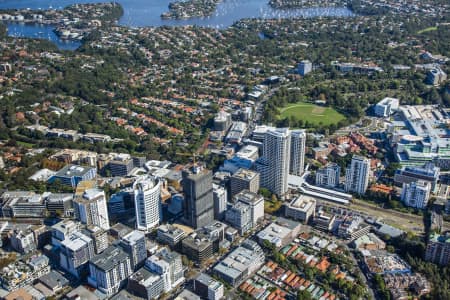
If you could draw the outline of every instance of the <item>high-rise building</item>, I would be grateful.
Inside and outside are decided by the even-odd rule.
[[[431,191],[434,192],[436,191],[438,184],[437,185],[440,175],[440,168],[436,167],[433,163],[430,162],[425,164],[421,167],[417,166],[405,166],[400,169],[396,170],[394,177],[394,184],[401,186],[405,183],[410,183],[415,181],[420,180],[426,181],[431,183]]]
[[[80,223],[69,219],[65,219],[55,224],[51,227],[51,244],[55,247],[59,247],[62,241],[66,240],[71,234],[76,232],[79,231],[79,227]]]
[[[218,112],[214,119],[214,130],[219,131],[227,131],[231,125],[231,114],[222,110]]]
[[[241,167],[230,179],[231,197],[233,197],[243,190],[248,190],[252,192],[257,193],[259,189],[260,185],[260,174],[254,171],[245,169]]]
[[[107,231],[97,226],[93,225],[92,225],[85,228],[87,229],[82,231],[93,240],[95,254],[99,254],[102,252],[109,246],[108,237]]]
[[[301,76],[304,76],[312,71],[312,63],[308,60],[302,60],[298,65],[298,71]]]
[[[126,282],[126,280],[132,273],[130,258],[120,247],[115,246],[111,246],[100,254],[92,258],[89,263],[89,272],[88,283],[107,295],[110,296],[116,293],[123,287]]]
[[[87,236],[79,232],[74,232],[63,241],[60,244],[60,264],[61,268],[62,268],[78,278],[82,276],[86,271],[87,264],[90,259],[94,256],[94,247],[93,240]]]
[[[404,183],[403,186],[401,197],[402,202],[407,206],[413,207],[415,208],[422,209],[426,207],[430,196],[431,186],[430,182],[419,180],[419,181],[408,183]]]
[[[306,130],[291,130],[291,139],[290,162],[290,174],[299,175],[303,174],[304,170],[305,157],[306,145]]]
[[[250,210],[250,214],[252,226],[256,226],[259,221],[264,218],[264,197],[254,192],[248,190],[244,190],[234,196],[234,203],[239,203],[240,202],[249,206]]]
[[[241,235],[247,232],[253,228],[253,225],[251,215],[251,210],[250,206],[246,204],[241,202],[237,202],[230,208],[226,211],[225,220],[232,226],[238,230]]]
[[[188,224],[195,229],[205,226],[213,222],[214,216],[213,185],[212,187],[212,172],[197,165],[189,169],[183,170],[182,175],[183,179],[182,180],[183,191],[185,195],[185,208],[184,215]]]
[[[144,263],[147,257],[147,253],[145,235],[142,231],[135,230],[120,238],[120,244],[119,244],[122,248],[130,257],[131,269],[135,270],[141,267]]]
[[[22,254],[27,254],[32,252],[36,250],[38,248],[37,247],[33,232],[29,229],[24,230],[18,229],[16,228],[13,232],[10,238],[11,246],[14,250]]]
[[[346,178],[345,189],[347,192],[351,192],[359,194],[364,194],[368,187],[370,172],[370,159],[360,156],[355,155],[352,159],[351,164],[346,171]]]
[[[82,197],[76,197],[74,200],[74,206],[76,218],[88,226],[93,225],[97,226],[105,230],[109,230],[110,226],[106,201],[106,197],[104,191],[97,188],[91,188],[93,189],[88,189],[83,193]]]
[[[184,278],[183,274],[184,270],[182,263],[181,256],[177,253],[168,251],[165,247],[147,259],[144,266],[129,277],[127,289],[134,295],[150,300],[151,299],[158,299],[161,294],[170,292],[174,288],[183,282]]]
[[[430,261],[437,264],[445,266],[445,265],[449,265],[450,261],[450,234],[442,235],[435,233],[430,236],[430,238],[426,249],[425,256],[425,260]]]
[[[259,159],[256,166],[261,175],[261,186],[267,188],[273,193],[279,196],[283,196],[288,190],[287,180],[290,167],[291,141],[291,131],[287,128],[278,128],[268,127],[264,135],[263,150],[263,157]]]
[[[146,175],[137,179],[133,185],[136,217],[136,226],[138,230],[146,231],[147,232],[153,228],[158,226],[161,218],[162,209],[160,200],[161,196],[160,188],[161,184],[160,179]]]
[[[335,163],[331,163],[327,165],[327,166],[316,171],[316,185],[321,186],[332,188],[339,186],[340,172],[341,169],[339,165]]]
[[[213,190],[214,210],[214,219],[217,220],[223,220],[227,206],[226,208],[227,202],[227,191],[224,187],[219,185],[213,184]]]
[[[177,252],[170,252],[167,248],[163,248],[146,260],[145,266],[147,269],[160,275],[164,278],[164,291],[169,292],[173,288],[184,281],[183,271],[183,267],[181,257]]]
[[[134,166],[133,161],[133,160],[130,155],[126,154],[118,154],[114,159],[110,161],[108,165],[112,176],[127,176],[132,170]]]

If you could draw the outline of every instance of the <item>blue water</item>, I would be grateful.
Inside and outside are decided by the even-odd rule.
[[[34,24],[29,24],[11,23],[7,25],[8,27],[8,33],[10,36],[19,37],[36,38],[43,39],[47,39],[53,42],[59,49],[64,50],[74,50],[78,48],[82,43],[78,41],[73,41],[61,40],[53,31],[54,27],[46,25]]]
[[[244,18],[273,18],[277,19],[301,17],[308,18],[325,16],[336,17],[349,17],[353,16],[352,11],[347,8],[313,8],[299,9],[279,10],[271,8],[268,4],[268,0],[224,0],[217,6],[217,10],[212,16],[204,18],[194,18],[186,20],[161,20],[160,15],[168,10],[168,5],[171,0],[118,0],[124,9],[124,14],[119,22],[120,24],[134,27],[147,26],[161,26],[168,25],[172,26],[193,25],[204,26],[218,28],[225,28],[231,25],[237,21]],[[83,3],[104,2],[109,0],[97,1],[99,0],[0,0],[0,9],[11,8],[49,9],[47,8],[61,9],[68,5],[76,3]],[[32,28],[23,29],[24,34],[31,33],[28,37],[33,37],[35,33]],[[25,25],[13,24],[8,27],[20,32],[18,26],[24,26]],[[65,42],[55,40],[56,36],[50,35],[50,39],[55,42],[61,44]]]

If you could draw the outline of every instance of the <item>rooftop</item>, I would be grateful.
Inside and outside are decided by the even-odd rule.
[[[259,173],[254,171],[242,168],[241,168],[231,177],[247,180],[251,180],[257,176],[258,176]]]
[[[75,251],[84,247],[93,240],[80,232],[76,232],[71,235],[61,242],[61,246],[62,245],[69,249],[73,251]]]
[[[90,261],[90,263],[95,265],[98,268],[105,271],[108,271],[114,268],[117,264],[122,262],[126,260],[128,258],[128,254],[123,251],[120,247],[112,246],[111,246],[106,249],[100,254],[93,257]]]
[[[81,177],[95,168],[69,164],[64,167],[57,172],[54,176],[59,177]]]
[[[306,212],[315,207],[316,203],[315,199],[304,195],[300,195],[292,200],[289,205],[290,207],[301,210]]]
[[[264,197],[256,193],[252,192],[248,190],[243,190],[233,197],[236,202],[243,202],[247,204],[254,204],[257,202],[263,201]]]
[[[134,230],[122,237],[122,240],[127,242],[131,244],[133,244],[142,239],[145,239],[145,235],[143,232],[136,230]]]
[[[204,273],[200,273],[196,278],[196,280],[207,286],[212,289],[215,290],[219,289],[222,285],[223,284],[219,282],[208,275]]]

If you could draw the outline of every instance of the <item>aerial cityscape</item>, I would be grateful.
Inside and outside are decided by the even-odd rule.
[[[397,300],[420,299],[450,300],[450,78],[450,2],[446,0],[186,0],[2,0],[0,10],[0,299],[11,300],[195,300],[246,299],[269,300]]]

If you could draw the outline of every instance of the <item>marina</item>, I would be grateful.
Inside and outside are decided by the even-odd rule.
[[[124,13],[119,22],[120,25],[133,27],[154,26],[181,26],[192,25],[222,29],[230,26],[241,19],[255,18],[268,19],[305,18],[328,17],[350,17],[354,16],[353,12],[346,7],[320,7],[289,9],[277,9],[273,8],[269,5],[267,0],[251,0],[244,2],[236,0],[225,0],[219,3],[215,11],[211,16],[205,17],[198,17],[187,19],[162,19],[161,14],[167,12],[170,0],[120,0],[119,2],[123,7]],[[75,48],[79,46],[79,42],[63,41],[57,35],[49,33],[55,28],[52,26],[47,26],[43,25],[38,31],[33,25],[17,23],[8,23],[8,31],[10,35],[33,38],[35,37],[46,38],[52,41],[62,49],[67,48]],[[77,3],[84,4],[82,3],[103,2],[92,0],[24,0],[20,1],[8,0],[0,2],[0,9],[61,9],[69,5]],[[38,34],[42,32],[45,34]]]

